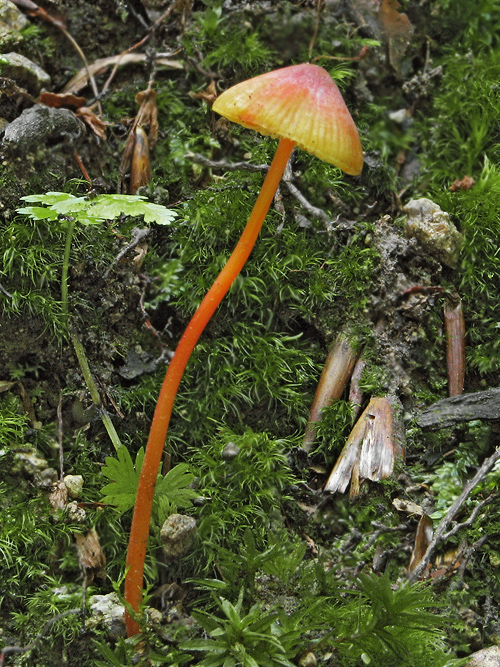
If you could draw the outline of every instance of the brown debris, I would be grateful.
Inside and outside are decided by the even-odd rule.
[[[349,380],[358,356],[345,334],[341,333],[332,346],[328,354],[318,385],[311,409],[302,444],[302,448],[307,452],[311,451],[316,435],[317,425],[321,418],[321,411],[335,400],[341,398]]]
[[[463,393],[465,373],[465,323],[461,300],[457,294],[446,298],[444,308],[444,318],[446,337],[446,350],[448,382],[448,391],[450,397],[459,395]]]
[[[467,175],[463,175],[465,176],[461,179],[456,179],[450,187],[449,190],[453,192],[471,189],[475,183],[475,180],[471,177]]]
[[[385,397],[373,397],[370,402],[353,428],[323,490],[333,493],[337,491],[344,492],[351,480],[351,499],[359,493],[359,483],[361,479],[369,479],[373,481],[379,481],[388,477],[392,474],[395,461],[404,457],[403,440],[403,429],[400,420],[400,412],[401,408],[397,399]]]

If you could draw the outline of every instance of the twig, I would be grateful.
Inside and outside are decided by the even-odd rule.
[[[59,451],[60,480],[63,480],[64,474],[64,461],[63,438],[63,430],[62,407],[62,394],[60,391],[59,399],[57,407],[57,431]]]
[[[127,49],[120,54],[120,57],[115,64],[110,74],[103,87],[103,94],[107,91],[113,80],[120,64],[121,58],[135,50],[144,44],[151,36],[159,25],[165,20],[175,7],[176,1],[174,0],[170,6],[151,26],[144,37],[138,42]]]
[[[441,521],[436,530],[434,536],[427,549],[422,559],[409,578],[410,582],[415,582],[429,565],[439,545],[452,534],[454,534],[453,529],[447,533],[448,528],[456,515],[474,488],[481,482],[491,470],[500,458],[500,447],[498,447],[494,453],[482,463],[476,474],[470,481],[466,483],[462,492],[455,501]],[[470,525],[472,516],[476,517],[473,512],[467,521],[462,525]]]
[[[139,244],[142,240],[148,236],[151,230],[150,228],[140,228],[134,227],[132,231],[132,241],[128,244],[120,251],[104,274],[104,277],[107,278],[111,270],[112,266],[116,264],[127,254]]]
[[[100,115],[102,115],[102,109],[99,101],[99,92],[97,87],[96,82],[89,68],[89,65],[85,55],[80,47],[76,41],[68,31],[64,27],[59,26],[59,28],[69,41],[77,52],[81,59],[84,65],[89,81],[91,85],[94,96],[97,101],[98,110]]]
[[[467,520],[461,523],[457,524],[447,533],[443,537],[443,541],[447,540],[459,532],[463,527],[469,527],[473,524],[483,507],[489,504],[494,500],[500,496],[500,493],[496,493],[489,496],[489,497],[482,501],[476,506]]]
[[[59,620],[69,615],[82,614],[81,609],[71,609],[55,616],[45,623],[41,630],[34,639],[34,640],[24,647],[16,646],[7,646],[2,649],[0,655],[0,667],[4,665],[6,656],[11,653],[24,653],[34,648],[39,641],[43,638],[45,634],[51,627],[55,623]]]
[[[311,59],[314,48],[315,43],[318,35],[319,29],[321,12],[324,4],[324,0],[316,0],[316,12],[315,23],[312,37],[309,46],[309,59]]]
[[[323,210],[312,205],[292,182],[293,178],[293,174],[290,167],[288,166],[283,177],[283,181],[292,195],[297,199],[299,203],[310,215],[323,221],[325,225],[327,232],[330,233],[336,228],[344,228],[347,224],[349,229],[352,227],[352,223],[341,222],[338,216],[336,220],[332,220],[328,214]],[[269,169],[268,165],[255,165],[248,162],[242,162],[230,163],[224,160],[216,161],[210,160],[199,154],[188,153],[184,156],[196,163],[209,168],[227,170],[225,171],[245,170],[255,172],[265,172]]]
[[[367,549],[373,545],[378,539],[382,535],[386,533],[400,532],[404,532],[408,530],[408,523],[400,524],[397,526],[387,526],[378,522],[374,521],[370,523],[374,527],[379,529],[369,538],[367,543],[366,548]]]
[[[268,172],[269,166],[265,164],[259,165],[255,165],[248,162],[240,162],[230,163],[225,160],[215,161],[210,160],[198,153],[188,153],[184,156],[196,163],[209,168],[222,169],[227,171],[244,170],[255,172]]]

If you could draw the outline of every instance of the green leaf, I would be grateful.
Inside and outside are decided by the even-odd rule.
[[[189,471],[189,466],[183,462],[174,467],[162,478],[157,482],[156,493],[159,496],[166,496],[170,502],[177,507],[187,508],[191,506],[191,500],[200,495],[190,487],[196,476]]]
[[[126,447],[118,449],[117,458],[107,457],[101,473],[112,482],[102,488],[104,496],[101,502],[115,506],[120,513],[124,513],[134,506],[138,483],[144,457],[144,448],[139,449],[134,463]],[[178,507],[191,507],[191,500],[199,495],[189,486],[196,476],[189,472],[187,464],[178,464],[169,471],[165,477],[160,477],[156,485],[154,499],[156,509],[160,503],[163,509],[168,508],[169,513],[174,513]]]
[[[113,220],[122,215],[131,216],[143,216],[145,222],[166,225],[171,223],[175,216],[175,212],[160,205],[148,202],[145,197],[136,195],[99,195],[95,198],[79,197],[66,193],[58,192],[49,192],[45,194],[24,196],[22,200],[29,202],[35,202],[45,205],[46,209],[40,206],[36,207],[26,207],[17,209],[18,213],[28,215],[34,219],[56,219],[58,215],[65,215],[72,216],[82,224],[97,224],[105,220]]]
[[[53,220],[57,219],[58,215],[53,209],[36,206],[32,207],[25,207],[16,209],[17,213],[18,213],[30,216],[32,219],[39,220],[46,219]]]
[[[166,225],[171,223],[175,216],[174,212],[162,206],[148,202],[145,197],[136,195],[122,195],[114,194],[112,195],[100,195],[91,201],[91,209],[92,215],[96,215],[106,219],[113,219],[121,215],[136,216],[144,216],[145,222],[155,222],[158,224]]]
[[[144,450],[142,447],[138,452],[134,463],[126,447],[121,447],[117,453],[117,459],[108,456],[105,460],[106,464],[101,471],[103,475],[113,481],[102,489],[102,493],[105,494],[101,502],[115,506],[120,513],[124,513],[134,506],[140,472],[144,456]]]

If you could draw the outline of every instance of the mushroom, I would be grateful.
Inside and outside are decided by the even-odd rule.
[[[317,65],[301,64],[266,73],[236,85],[222,93],[213,106],[213,110],[232,121],[265,134],[280,138],[277,150],[251,214],[235,249],[194,315],[179,342],[166,374],[156,406],[139,480],[127,556],[127,574],[125,580],[125,599],[134,611],[138,611],[142,596],[141,592],[154,489],[175,397],[185,368],[192,352],[203,330],[249,257],[291,154],[296,145],[352,175],[360,174],[363,164],[363,154],[357,130],[339,90],[327,72]],[[126,623],[129,636],[139,633],[137,621],[127,614]]]

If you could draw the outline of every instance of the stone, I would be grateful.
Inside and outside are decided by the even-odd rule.
[[[85,128],[82,122],[70,111],[65,109],[51,108],[41,105],[36,105],[23,111],[20,116],[6,126],[4,133],[3,146],[10,154],[25,155],[42,145],[53,144],[67,140],[71,142],[80,138],[85,133]]]
[[[25,28],[29,22],[26,16],[9,0],[0,0],[0,47],[4,45],[9,45],[12,49],[12,43],[20,40],[19,31]]]
[[[166,520],[161,528],[160,537],[164,553],[168,561],[175,561],[187,553],[191,547],[196,534],[196,523],[195,519],[189,516],[178,514],[172,514]]]
[[[77,499],[81,494],[83,487],[83,477],[80,475],[66,475],[64,478],[64,484],[68,492],[68,496],[73,499]]]
[[[108,635],[109,639],[116,641],[127,636],[125,621],[125,607],[120,603],[117,595],[113,592],[106,595],[92,595],[89,600],[89,606],[91,615],[86,624],[92,627],[100,625],[104,625]]]
[[[38,95],[41,89],[50,86],[51,80],[50,76],[41,67],[24,56],[14,52],[2,54],[1,75],[13,80],[19,85],[23,86],[34,95]]]
[[[466,663],[465,667],[500,667],[500,647],[496,646],[491,646],[491,647],[477,651],[470,656],[471,659]]]
[[[415,238],[423,248],[442,263],[452,268],[456,268],[463,239],[462,235],[450,220],[449,214],[443,211],[437,204],[426,198],[411,199],[402,209],[407,215],[405,226],[405,234],[407,238]]]

